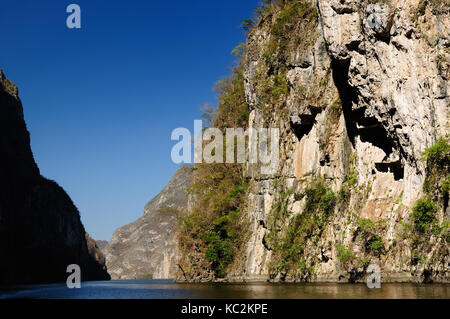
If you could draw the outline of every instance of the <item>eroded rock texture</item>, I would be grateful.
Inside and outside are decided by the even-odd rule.
[[[0,284],[46,283],[51,282],[65,282],[68,275],[65,270],[69,264],[78,264],[81,268],[83,280],[100,280],[109,278],[102,261],[96,258],[99,251],[92,245],[88,248],[87,240],[88,236],[80,220],[79,212],[65,191],[55,182],[42,177],[34,160],[30,145],[30,139],[24,119],[22,105],[18,96],[18,88],[10,82],[0,69],[0,261]]]
[[[175,231],[179,214],[183,214],[187,208],[189,199],[185,189],[191,185],[192,167],[181,167],[162,191],[145,206],[144,215],[134,222],[121,227],[114,232],[111,240],[105,248],[106,262],[108,271],[113,279],[137,279],[144,278],[163,279],[174,278],[177,268],[176,264],[177,252],[177,239]]]
[[[436,199],[437,210],[434,222],[445,230],[420,234],[412,230],[412,209],[417,200],[424,196],[423,187],[427,172],[426,163],[420,160],[425,149],[449,133],[449,7],[446,1],[340,1],[320,0],[311,2],[311,8],[298,6],[290,16],[294,1],[278,1],[284,4],[274,9],[269,8],[249,34],[247,45],[245,78],[247,101],[251,107],[250,125],[256,127],[279,127],[281,131],[281,166],[278,173],[271,176],[261,176],[258,169],[249,164],[247,171],[252,183],[247,214],[253,223],[245,260],[234,261],[228,280],[270,279],[274,280],[363,281],[369,263],[381,266],[383,281],[450,281],[449,273],[448,200]],[[314,194],[319,194],[320,202],[312,199]],[[334,194],[327,198],[327,186]],[[333,202],[331,212],[325,205]],[[280,98],[272,93],[285,92]]]
[[[96,240],[96,244],[99,249],[103,252],[106,247],[108,243],[106,240]]]

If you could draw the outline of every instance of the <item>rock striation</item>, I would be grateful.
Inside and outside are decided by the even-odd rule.
[[[366,279],[368,266],[374,264],[380,267],[383,281],[450,282],[449,219],[448,191],[449,169],[448,136],[449,132],[449,89],[450,25],[448,1],[383,1],[319,0],[315,1],[277,1],[267,4],[249,32],[243,57],[245,94],[250,110],[249,127],[280,127],[280,168],[276,174],[262,176],[256,164],[246,163],[246,172],[250,185],[246,202],[247,212],[242,218],[250,221],[249,235],[243,258],[236,259],[229,267],[225,280],[322,281],[357,282]],[[424,151],[444,139],[442,166],[435,168],[432,160],[423,160]],[[421,228],[419,214],[424,207],[434,214],[428,229]],[[210,280],[210,274],[194,263],[189,265],[197,280]],[[179,273],[177,279],[186,280],[185,274]]]
[[[55,182],[42,177],[33,157],[30,145],[30,137],[25,124],[22,105],[18,95],[18,88],[0,71],[0,261],[0,284],[19,284],[65,282],[68,275],[66,271],[68,264],[78,264],[81,268],[83,280],[98,280],[109,279],[104,263],[99,258],[101,253],[92,242],[81,222],[79,212],[66,192]]]
[[[251,241],[247,248],[247,258],[240,272],[234,274],[239,278],[268,278],[276,280],[361,281],[370,262],[381,266],[384,281],[450,281],[450,264],[448,242],[448,228],[443,236],[430,235],[426,243],[414,242],[404,234],[404,225],[411,220],[411,212],[415,203],[423,194],[422,190],[426,175],[426,164],[420,160],[425,149],[433,145],[437,139],[449,133],[449,99],[448,95],[449,55],[449,30],[448,7],[442,9],[429,5],[417,16],[419,1],[336,1],[320,0],[312,3],[317,11],[317,23],[307,39],[301,38],[298,45],[288,46],[285,60],[273,58],[267,67],[263,58],[267,46],[273,36],[273,24],[283,12],[276,12],[252,31],[247,42],[248,48],[246,75],[247,100],[252,110],[251,125],[260,126],[265,122],[282,129],[283,167],[278,175],[262,181],[250,174],[255,181],[254,190],[248,195],[252,210],[257,212],[260,220],[254,219]],[[277,272],[275,263],[280,261],[267,239],[268,235],[291,224],[296,216],[304,215],[307,201],[294,194],[284,199],[279,195],[291,188],[300,194],[311,188],[311,176],[323,176],[334,193],[347,192],[346,204],[337,208],[322,229],[303,242],[303,268],[294,272],[283,269]],[[256,71],[269,78],[271,70],[283,67],[286,71],[283,75],[290,89],[285,102],[287,113],[277,113],[273,106],[268,114],[264,114]],[[290,214],[279,224],[273,222],[274,207],[280,200],[285,200]],[[448,222],[448,203],[441,203],[437,217],[438,223]],[[368,248],[375,239],[380,243],[380,251]],[[273,187],[273,180],[282,180],[278,187]],[[294,37],[305,37],[301,34],[290,33]],[[301,46],[309,40],[309,46]]]
[[[178,216],[185,213],[189,203],[188,195],[186,191],[191,184],[192,167],[186,166],[180,168],[160,193],[147,204],[144,209],[144,215],[134,222],[117,229],[105,249],[106,261],[108,271],[113,279],[140,279],[144,278],[163,279],[174,278],[176,271],[177,251],[177,244],[176,229]]]

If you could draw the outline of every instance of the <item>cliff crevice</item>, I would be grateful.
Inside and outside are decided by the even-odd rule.
[[[202,232],[215,236],[216,224],[189,224],[203,243],[191,246],[197,257],[189,261],[182,257],[185,281],[187,268],[191,274],[189,281],[216,280],[329,281],[354,282],[365,280],[368,266],[373,263],[381,267],[383,281],[449,282],[449,230],[448,226],[449,132],[448,112],[449,38],[448,1],[397,1],[280,0],[265,3],[249,31],[241,64],[234,69],[239,73],[242,67],[244,92],[249,111],[248,127],[280,127],[280,167],[276,174],[262,176],[256,164],[245,163],[243,170],[248,187],[242,202],[236,206],[241,224],[249,223],[244,245],[231,250],[224,249],[229,237],[202,240]],[[223,92],[219,99],[219,110],[234,104]],[[184,255],[193,253],[184,245]],[[217,264],[226,268],[217,272]]]

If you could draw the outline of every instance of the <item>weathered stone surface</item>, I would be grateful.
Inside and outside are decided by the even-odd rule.
[[[281,128],[282,167],[277,175],[262,179],[254,167],[248,165],[247,173],[254,185],[248,199],[248,213],[253,220],[251,239],[246,248],[246,260],[243,266],[233,266],[234,272],[229,275],[229,280],[258,280],[269,277],[273,250],[265,245],[265,237],[269,232],[267,221],[281,193],[293,188],[297,195],[306,189],[310,175],[323,176],[337,194],[352,169],[356,175],[348,207],[335,213],[316,242],[309,241],[305,248],[305,256],[315,263],[313,276],[306,278],[292,276],[271,278],[277,280],[353,281],[362,280],[365,268],[356,262],[345,266],[338,259],[337,244],[345,246],[360,259],[364,257],[381,266],[383,281],[450,281],[450,261],[448,244],[443,237],[431,235],[426,252],[421,250],[418,263],[414,261],[412,244],[402,237],[402,222],[411,222],[411,210],[421,193],[427,165],[420,160],[424,149],[434,144],[438,138],[449,133],[449,83],[449,10],[439,10],[429,5],[415,24],[412,17],[420,1],[392,1],[369,4],[367,2],[316,0],[319,18],[314,45],[304,48],[287,46],[287,60],[273,60],[263,78],[281,67],[287,68],[286,79],[290,89],[284,107],[288,112],[276,110],[277,106],[268,104],[261,97],[261,73],[267,63],[264,56],[272,36],[270,29],[277,16],[276,12],[260,22],[251,32],[247,41],[245,80],[247,101],[251,109],[250,126],[260,127],[264,124]],[[378,256],[364,254],[357,221],[366,218],[375,223],[385,221],[387,225],[379,232],[385,247],[385,253]],[[289,209],[292,215],[283,222],[285,226],[304,209],[305,200],[297,201],[293,194],[289,199]],[[449,219],[441,205],[436,219],[439,224]],[[319,96],[312,96],[320,84],[326,87]],[[339,113],[333,106],[340,99]],[[305,37],[305,35],[292,33],[289,37]]]
[[[103,252],[106,247],[108,243],[108,241],[104,240],[96,240],[95,242],[98,248]]]
[[[114,232],[111,240],[105,248],[106,262],[110,274],[113,279],[130,279],[147,278],[162,279],[173,278],[176,271],[177,241],[175,231],[177,223],[177,216],[184,213],[188,205],[188,196],[185,189],[192,184],[191,177],[192,167],[181,167],[162,191],[145,206],[144,215],[133,223],[121,227]]]

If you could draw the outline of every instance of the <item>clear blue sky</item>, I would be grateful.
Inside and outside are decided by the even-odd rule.
[[[170,153],[173,143],[170,139],[171,131],[178,127],[186,127],[193,131],[193,121],[201,116],[200,105],[205,102],[217,103],[212,88],[215,82],[228,74],[234,61],[231,50],[245,38],[239,26],[244,19],[252,17],[259,0],[184,0],[161,1],[149,0],[74,0],[68,1],[2,0],[0,11],[0,65],[9,79],[18,85],[35,158],[44,176],[57,181],[69,194],[79,209],[86,229],[96,239],[109,239],[116,228],[133,221],[142,215],[144,205],[163,188],[178,167],[171,162]],[[82,30],[71,30],[66,27],[66,6],[72,3],[79,4],[82,10]]]

